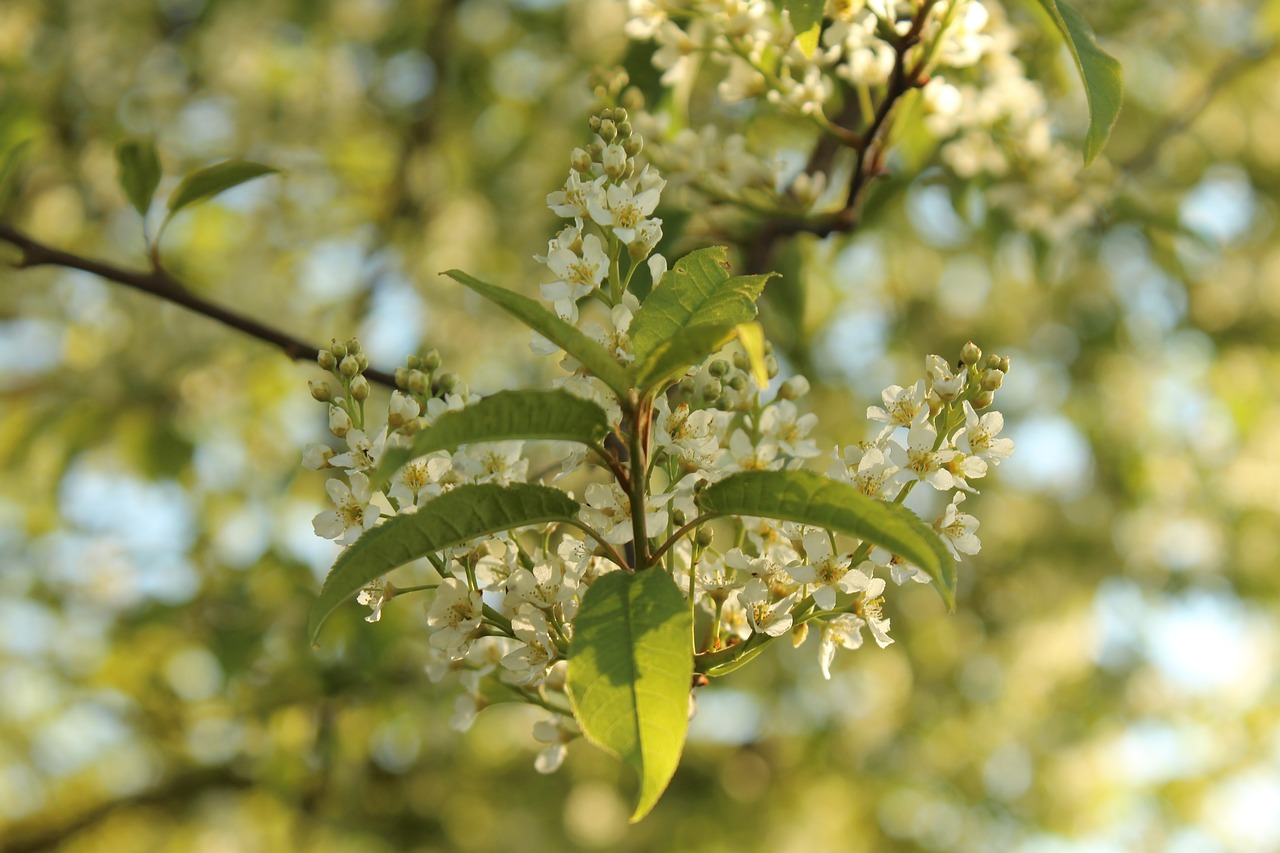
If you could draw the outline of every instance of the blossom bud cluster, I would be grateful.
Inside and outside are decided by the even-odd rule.
[[[753,109],[735,112],[749,121],[766,103],[811,122],[820,134],[845,133],[844,142],[870,132],[879,114],[907,91],[920,88],[919,127],[939,142],[941,161],[961,178],[988,177],[1004,182],[990,198],[1028,228],[1055,233],[1088,221],[1100,200],[1097,192],[1069,193],[1079,171],[1078,157],[1067,145],[1054,141],[1045,96],[1015,54],[1021,39],[997,0],[935,0],[931,2],[898,2],[894,0],[828,0],[819,42],[806,50],[782,6],[765,0],[628,0],[630,15],[626,29],[631,38],[655,41],[654,61],[664,85],[678,92],[692,86],[694,75],[714,74],[722,102],[747,102]],[[681,124],[672,133],[663,119],[643,122],[654,143],[653,161],[661,163],[677,186],[689,185],[714,200],[760,211],[762,206],[803,211],[817,210],[841,200],[825,198],[833,176],[817,166],[798,172],[784,168],[779,152],[751,148],[742,132],[721,132],[708,124],[695,131]]]

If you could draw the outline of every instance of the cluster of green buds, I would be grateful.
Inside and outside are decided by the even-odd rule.
[[[698,375],[684,378],[675,388],[680,400],[689,403],[696,408],[709,408],[727,412],[737,411],[750,412],[755,404],[755,383],[749,361],[745,353],[736,349],[730,356],[712,358]],[[766,341],[764,345],[767,377],[771,380],[778,375],[779,369],[772,343]],[[787,399],[788,386],[785,382],[779,393],[780,399]]]
[[[599,139],[588,144],[585,149],[575,149],[571,156],[571,165],[574,170],[586,177],[591,177],[596,164],[611,181],[621,181],[631,177],[635,171],[635,157],[643,150],[643,138],[634,131],[626,109],[617,107],[604,109],[588,118],[589,128]]]
[[[352,337],[344,343],[333,339],[329,347],[318,351],[317,364],[335,379],[339,387],[337,391],[328,379],[316,379],[309,382],[310,392],[315,400],[330,404],[330,430],[337,437],[342,438],[352,429],[364,429],[364,404],[370,394],[371,388],[368,379],[363,375],[369,366],[369,361],[358,340]]]
[[[993,405],[995,392],[1002,386],[1003,380],[1010,368],[1010,358],[992,353],[984,357],[980,348],[970,341],[962,348],[957,368],[967,371],[968,386],[974,390],[969,398],[972,406],[978,411]]]

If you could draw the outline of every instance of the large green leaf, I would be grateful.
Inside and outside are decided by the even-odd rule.
[[[639,821],[654,807],[677,768],[688,725],[688,705],[693,669],[692,622],[686,599],[670,576],[656,567],[636,573],[616,572],[602,576],[587,590],[575,621],[575,634],[570,648],[567,690],[576,717],[587,739],[631,766],[640,777],[640,786],[631,822]]]
[[[145,217],[151,205],[153,196],[161,178],[161,169],[154,143],[148,140],[127,140],[118,145],[115,153],[119,169],[118,177],[120,185],[132,205],[141,216]]]
[[[411,448],[393,448],[386,452],[373,479],[375,483],[383,482],[411,458],[442,450],[452,451],[462,445],[488,441],[523,440],[565,440],[591,445],[603,441],[610,430],[605,412],[596,404],[561,390],[545,391],[505,391],[496,393],[462,409],[444,413],[430,426],[415,435]]]
[[[399,515],[368,531],[340,555],[327,577],[319,596],[310,609],[308,631],[313,644],[327,617],[350,596],[367,584],[406,562],[500,531],[549,522],[575,522],[580,505],[558,489],[529,484],[514,484],[503,487],[492,483],[460,486],[420,507],[416,513]]]
[[[651,293],[636,313],[629,330],[637,363],[643,363],[657,350],[685,329],[696,326],[734,326],[756,319],[755,302],[771,275],[729,277],[727,255],[724,247],[709,247],[693,251],[679,260]]]
[[[1089,107],[1090,123],[1086,140],[1084,158],[1088,165],[1105,146],[1121,108],[1123,83],[1121,66],[1117,60],[1101,48],[1089,24],[1066,0],[1037,0],[1038,4],[1048,15],[1064,38],[1083,82]]]
[[[627,400],[632,385],[630,373],[601,345],[532,299],[503,288],[483,282],[459,270],[449,270],[442,274],[447,275],[493,302],[577,359],[587,370],[605,383],[623,401]]]
[[[752,471],[732,475],[706,489],[696,500],[703,512],[725,515],[755,516],[798,522],[861,538],[904,558],[931,575],[948,607],[954,609],[955,581],[954,559],[936,532],[907,508],[868,497],[855,486],[808,471]]]
[[[183,179],[170,197],[168,218],[172,218],[182,208],[214,197],[229,189],[262,176],[278,173],[276,168],[256,162],[234,159],[217,163],[189,174]]]

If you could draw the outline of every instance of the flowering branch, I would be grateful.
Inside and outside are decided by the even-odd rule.
[[[210,302],[192,293],[179,281],[157,264],[149,270],[131,270],[57,249],[34,239],[8,224],[0,223],[0,241],[17,247],[22,253],[20,259],[11,264],[14,268],[25,269],[42,266],[52,266],[79,270],[151,295],[213,320],[280,349],[292,360],[315,361],[319,351],[317,347],[290,334]],[[393,374],[369,368],[363,374],[370,380],[392,388],[396,387]]]

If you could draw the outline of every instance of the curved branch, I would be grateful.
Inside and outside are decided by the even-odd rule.
[[[222,307],[193,294],[161,267],[156,266],[150,270],[132,270],[60,250],[38,241],[7,224],[0,222],[0,241],[21,249],[22,257],[11,265],[19,269],[48,266],[79,270],[148,294],[190,310],[280,349],[291,359],[315,361],[318,354],[318,347],[285,332],[246,316]],[[371,368],[363,373],[368,380],[392,388],[396,387],[393,374]]]

